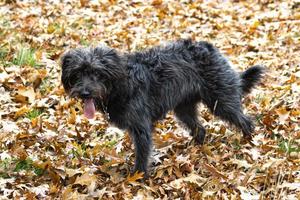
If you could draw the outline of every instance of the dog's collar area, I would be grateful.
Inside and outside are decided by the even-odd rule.
[[[107,120],[110,120],[110,118],[109,114],[107,110],[107,104],[106,106],[102,100],[101,102],[102,110],[103,110],[105,117]]]

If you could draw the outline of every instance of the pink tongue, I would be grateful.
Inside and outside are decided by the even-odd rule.
[[[84,102],[84,114],[87,118],[92,119],[94,117],[95,113],[95,107],[93,99],[92,98],[90,99],[85,99]]]

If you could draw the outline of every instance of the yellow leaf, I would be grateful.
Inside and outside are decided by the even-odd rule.
[[[26,105],[22,107],[15,113],[14,118],[16,119],[21,116],[27,113],[30,109],[26,106]]]
[[[43,54],[42,50],[38,50],[35,52],[35,56],[37,60],[41,60],[42,56],[42,52]]]
[[[49,187],[49,192],[50,194],[54,194],[58,192],[59,192],[59,186],[54,184],[51,184]]]
[[[257,28],[260,24],[261,23],[257,20],[255,20],[253,24],[250,26],[250,30],[254,30],[257,29]]]
[[[292,115],[290,116],[296,116],[294,117],[300,116],[300,110],[295,109],[293,110],[292,110],[290,114]]]
[[[143,172],[136,172],[132,175],[133,176],[129,175],[126,180],[130,183],[136,182],[138,180],[142,179],[144,174]]]
[[[96,144],[94,148],[91,150],[91,154],[94,156],[98,155],[101,151],[103,149],[100,144]]]
[[[295,14],[294,16],[296,20],[300,20],[300,12],[296,13]]]
[[[287,79],[286,83],[293,83],[297,81],[297,78],[293,73],[288,80]]]
[[[70,113],[68,121],[68,123],[73,124],[75,124],[76,120],[76,112],[74,108],[72,106],[70,109]]]
[[[38,122],[38,118],[33,118],[32,120],[31,118],[31,123],[33,128],[35,128],[36,127]]]
[[[56,29],[55,25],[53,24],[49,24],[47,28],[47,33],[50,34],[54,33]]]
[[[261,101],[261,104],[263,108],[269,107],[270,106],[271,98],[270,96],[264,96]]]

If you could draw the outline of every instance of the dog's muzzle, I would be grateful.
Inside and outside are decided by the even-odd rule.
[[[85,90],[81,91],[79,95],[81,97],[79,98],[86,99],[91,98],[91,92],[88,91],[88,90]]]

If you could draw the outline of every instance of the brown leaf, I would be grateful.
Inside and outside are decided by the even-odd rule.
[[[53,184],[55,185],[59,185],[61,182],[60,180],[61,178],[58,173],[55,172],[54,168],[50,167],[51,168],[47,168],[49,169],[47,170],[51,179]]]
[[[86,185],[88,186],[97,181],[97,176],[93,174],[90,174],[87,172],[82,175],[77,177],[74,183],[75,184]]]
[[[28,156],[28,154],[25,149],[21,146],[16,146],[13,151],[13,154],[17,156],[20,160],[25,160]]]
[[[281,107],[277,109],[276,108],[276,112],[279,116],[279,123],[281,124],[283,124],[287,123],[287,120],[289,117],[290,112],[285,108],[287,107]]]
[[[151,4],[154,6],[158,6],[162,4],[164,2],[161,0],[153,0]]]
[[[220,172],[213,166],[209,165],[205,163],[202,163],[202,166],[207,170],[213,174],[214,176],[225,179],[225,180],[228,179],[227,176],[224,175]]]
[[[17,92],[17,95],[15,97],[16,101],[23,103],[27,103],[27,102],[31,104],[32,103],[36,100],[35,99],[36,95],[33,88],[31,87],[20,87]]]
[[[191,173],[193,170],[193,165],[189,163],[186,163],[182,165],[180,169],[181,169],[182,173],[183,172]]]
[[[89,1],[90,0],[80,0],[80,3],[81,7],[86,7],[88,5]]]

